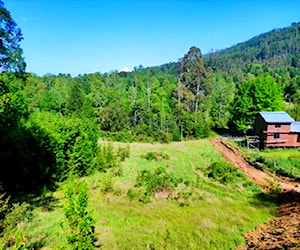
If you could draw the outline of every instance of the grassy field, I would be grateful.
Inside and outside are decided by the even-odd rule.
[[[248,182],[242,174],[238,173],[229,181],[219,181],[215,178],[210,178],[211,165],[217,162],[227,166],[220,154],[216,152],[208,140],[197,140],[199,141],[176,142],[168,144],[151,144],[135,143],[129,144],[131,156],[121,163],[118,175],[110,171],[103,173],[98,172],[83,179],[88,183],[90,192],[89,206],[95,216],[97,237],[103,249],[232,249],[243,242],[243,235],[248,231],[253,230],[258,223],[262,223],[274,215],[275,209],[274,204],[263,197],[259,188]],[[63,248],[65,243],[65,236],[61,224],[63,220],[64,184],[56,191],[44,199],[50,201],[43,204],[42,201],[33,208],[32,215],[28,221],[19,226],[19,231],[26,236],[27,245],[33,247],[47,247],[51,249]],[[173,177],[178,180],[173,189],[157,190],[149,202],[142,202],[134,196],[128,197],[128,190],[138,190],[135,185],[139,173],[144,170],[152,171],[160,167],[166,169],[165,175]],[[159,157],[153,160],[145,159],[145,155],[150,152],[167,157]],[[126,146],[121,143],[111,143],[116,148]]]

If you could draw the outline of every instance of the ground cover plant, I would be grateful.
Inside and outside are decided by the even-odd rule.
[[[222,170],[233,166],[224,164],[224,160],[220,154],[215,151],[207,139],[198,141],[174,142],[169,144],[149,143],[106,143],[117,155],[118,148],[130,149],[129,157],[119,163],[118,168],[122,168],[121,174],[116,175],[113,167],[105,168],[105,171],[97,171],[92,175],[80,179],[87,183],[89,200],[86,210],[93,211],[95,240],[95,244],[105,249],[231,249],[243,242],[243,234],[274,215],[274,205],[269,199],[262,199],[261,190],[246,179],[241,173],[234,175],[234,181],[223,181]],[[52,193],[53,201],[50,209],[45,210],[40,206],[35,206],[32,211],[32,219],[19,225],[18,229],[26,236],[24,246],[43,246],[55,249],[67,245],[67,233],[61,229],[61,224],[64,220],[64,208],[69,199],[64,196],[69,185],[63,183],[56,192]],[[149,152],[157,152],[170,157],[158,161],[142,158]],[[140,200],[137,192],[128,197],[128,191],[137,189],[148,190],[147,201]],[[152,173],[157,173],[148,179],[141,176]],[[221,162],[221,165],[216,167],[216,162]],[[106,142],[101,141],[102,148]],[[221,172],[214,169],[221,168]]]

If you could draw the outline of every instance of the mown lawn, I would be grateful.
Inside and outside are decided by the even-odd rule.
[[[253,230],[257,224],[262,223],[274,215],[275,207],[273,203],[264,198],[260,189],[246,180],[241,173],[225,184],[208,177],[210,166],[215,162],[224,162],[222,156],[216,152],[208,140],[197,140],[199,141],[176,142],[168,144],[157,144],[133,143],[129,144],[131,156],[121,163],[122,174],[114,175],[110,172],[104,173],[96,173],[91,176],[84,178],[90,189],[90,196],[89,205],[94,214],[98,241],[104,249],[232,249],[243,242],[243,234],[248,231]],[[65,247],[65,234],[62,228],[64,195],[63,194],[64,184],[53,194],[53,201],[45,206],[36,206],[32,212],[32,218],[20,226],[19,230],[27,237],[28,245],[35,246],[42,246],[54,249]],[[134,188],[139,171],[146,170],[150,171],[163,166],[168,174],[178,179],[180,183],[172,190],[160,190],[148,203],[144,203],[133,197],[128,198],[127,191]],[[155,152],[167,156],[166,159],[148,160],[142,157],[150,152]],[[127,145],[121,143],[111,143],[116,148]]]

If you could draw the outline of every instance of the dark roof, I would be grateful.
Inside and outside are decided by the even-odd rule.
[[[262,117],[267,123],[291,123],[296,121],[286,112],[282,111],[279,111],[281,112],[276,111],[277,112],[259,112],[259,113]]]
[[[300,133],[300,122],[292,122],[291,125],[291,132],[295,132]]]

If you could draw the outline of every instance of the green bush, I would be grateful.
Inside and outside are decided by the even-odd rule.
[[[167,160],[169,159],[169,155],[159,152],[147,152],[146,154],[141,156],[141,158],[143,158],[149,161],[154,160],[156,161]]]
[[[136,181],[135,187],[139,188],[143,188],[144,189],[140,189],[137,196],[140,196],[138,200],[145,202],[145,203],[149,202],[154,193],[161,190],[172,190],[178,185],[179,181],[173,176],[167,172],[165,167],[159,167],[153,170],[144,170],[139,172]],[[142,191],[142,196],[141,194]]]
[[[27,122],[27,127],[32,131],[33,135],[38,127],[44,133],[44,140],[40,141],[40,146],[46,148],[51,151],[52,155],[54,155],[56,163],[54,169],[48,170],[52,172],[52,177],[56,180],[65,180],[70,172],[74,172],[81,176],[86,175],[92,172],[92,162],[95,156],[97,148],[97,143],[98,135],[96,131],[97,128],[94,119],[81,119],[73,117],[63,117],[58,114],[47,112],[37,112],[32,114],[28,123]]]
[[[235,167],[228,163],[224,161],[218,161],[220,162],[215,162],[210,165],[207,170],[208,170],[208,177],[220,182],[224,184],[236,182],[238,179],[242,177],[241,173]]]
[[[97,151],[96,155],[94,159],[93,165],[94,167],[93,168],[99,171],[103,171],[105,172],[109,169],[115,167],[119,164],[119,161],[118,156],[111,144],[107,144],[109,145],[101,145],[97,147]]]
[[[109,174],[105,174],[101,179],[100,184],[100,190],[105,193],[110,192],[114,191],[113,190],[113,182],[112,178]]]
[[[146,192],[146,188],[144,187],[133,187],[135,188],[130,188],[127,192],[127,197],[131,200],[138,200],[140,202],[145,203],[149,203],[151,200],[151,195],[148,195],[150,194]]]
[[[183,184],[179,184],[178,187],[173,193],[170,198],[170,199],[175,201],[181,206],[189,206],[194,203],[198,202],[198,201],[203,199],[203,195],[201,193],[199,188],[191,186],[188,186]]]
[[[77,250],[90,249],[94,249],[95,234],[94,231],[94,219],[92,213],[87,210],[88,200],[89,197],[88,192],[88,187],[86,183],[77,182],[73,179],[69,181],[69,182],[65,191],[66,201],[64,207],[65,223],[62,225],[68,225],[67,236],[67,241],[70,245],[72,249]]]
[[[21,204],[17,203],[9,204],[9,198],[5,198],[5,195],[0,195],[0,249],[9,249],[7,248],[16,249],[20,249],[24,244],[24,236],[17,229],[17,225],[21,222],[25,220],[27,216],[26,215],[28,212],[29,206],[26,202]]]
[[[127,158],[129,158],[130,154],[130,149],[129,145],[126,145],[126,147],[119,147],[117,152],[117,156],[118,156],[121,162],[125,160]]]

